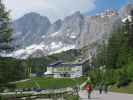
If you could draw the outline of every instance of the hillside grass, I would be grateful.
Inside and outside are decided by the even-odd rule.
[[[114,85],[111,89],[112,92],[124,93],[133,94],[133,82],[128,85],[129,86],[118,88],[115,86]]]
[[[32,58],[28,59],[28,64],[29,62],[32,68],[32,72],[34,73],[41,72],[45,72],[46,70],[47,65],[52,64],[50,63],[54,63],[58,61],[68,62],[72,62],[76,60],[81,56],[81,51],[76,49],[73,49],[59,53],[50,55],[44,57],[36,58]]]
[[[87,79],[82,77],[82,78],[73,79],[65,78],[60,79],[48,78],[40,78],[36,77],[34,78],[30,78],[32,79],[26,82],[24,82],[16,83],[16,87],[19,88],[37,88],[38,86],[37,87],[36,83],[39,84],[40,88],[47,89],[56,89],[61,88],[72,87],[76,85],[77,84],[81,84]]]

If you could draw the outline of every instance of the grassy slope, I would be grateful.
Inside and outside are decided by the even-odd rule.
[[[42,72],[46,71],[46,66],[50,64],[50,63],[54,63],[58,61],[62,61],[67,62],[75,61],[81,54],[81,51],[79,50],[74,49],[72,50],[65,51],[60,53],[47,56],[39,58],[31,58],[30,57],[29,62],[32,67],[32,72],[41,72],[44,71]]]
[[[128,85],[130,86],[118,88],[116,87],[112,87],[111,91],[116,92],[122,93],[126,93],[133,94],[133,82]]]
[[[17,88],[30,88],[37,87],[34,81],[35,81],[39,84],[41,88],[47,89],[48,87],[48,89],[59,88],[71,87],[76,85],[78,83],[79,84],[83,83],[86,79],[86,78],[70,79],[60,79],[46,78],[32,78],[32,80],[25,82],[17,83],[16,86],[17,84]]]

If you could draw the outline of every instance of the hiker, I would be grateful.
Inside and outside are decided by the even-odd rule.
[[[108,86],[106,85],[104,85],[104,91],[107,95],[108,91]]]
[[[74,88],[74,92],[75,91],[77,96],[79,96],[78,91],[79,93],[80,88],[79,90],[79,86],[75,86]]]
[[[99,94],[102,94],[103,88],[101,84],[99,87]]]
[[[91,97],[92,88],[91,84],[87,83],[86,87],[85,85],[85,90],[87,90],[88,94],[88,99],[92,98]]]

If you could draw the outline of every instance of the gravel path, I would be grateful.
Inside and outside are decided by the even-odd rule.
[[[101,96],[97,91],[93,91],[91,97],[91,99],[90,100],[133,100],[133,95],[131,94],[125,94],[117,93],[113,93],[109,92],[108,94],[104,94],[104,92]],[[80,91],[79,94],[80,96],[80,100],[88,100],[90,99],[87,99],[87,92],[85,91]]]

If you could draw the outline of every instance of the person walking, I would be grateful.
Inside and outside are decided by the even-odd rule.
[[[106,93],[107,95],[108,91],[108,85],[104,85],[104,93]]]
[[[102,94],[103,88],[101,84],[99,87],[99,94]]]
[[[86,89],[88,93],[88,99],[92,98],[91,97],[92,87],[90,83],[87,83],[85,87],[85,91]]]

